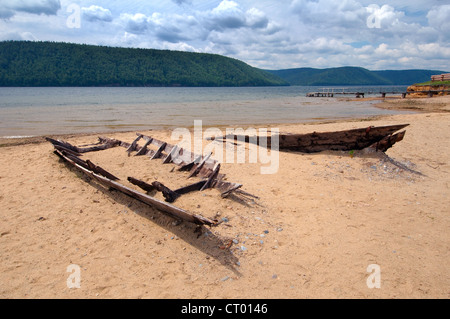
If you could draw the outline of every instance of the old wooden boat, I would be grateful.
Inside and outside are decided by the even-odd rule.
[[[170,204],[179,197],[192,191],[202,191],[209,188],[219,189],[221,197],[226,197],[232,194],[241,198],[258,198],[242,190],[242,184],[229,182],[224,180],[225,175],[220,173],[220,164],[209,155],[204,156],[195,154],[183,149],[152,137],[137,133],[137,137],[131,144],[115,139],[100,137],[98,143],[89,145],[89,147],[81,147],[75,146],[65,141],[46,138],[54,147],[54,153],[76,168],[106,187],[117,190],[177,219],[200,225],[216,226],[219,221],[190,212]],[[119,146],[124,147],[129,156],[134,153],[134,156],[146,156],[151,159],[162,159],[163,164],[172,163],[179,166],[178,171],[189,171],[189,178],[195,176],[202,178],[202,180],[178,189],[173,190],[159,182],[148,183],[131,176],[127,177],[128,182],[141,188],[145,193],[136,190],[128,186],[113,174],[93,163],[88,159],[84,159],[83,154],[100,151]],[[165,201],[159,200],[148,194],[152,191],[158,191],[163,194]],[[141,139],[145,141],[144,146],[137,145]],[[150,144],[157,148],[151,149]]]
[[[275,135],[259,136],[239,135],[233,134],[220,137],[216,137],[213,139],[221,139],[225,141],[231,139],[235,141],[240,141],[270,147],[277,141],[279,150],[284,151],[288,150],[309,153],[325,151],[343,151],[360,150],[370,148],[376,151],[380,151],[384,152],[395,144],[403,139],[405,135],[405,131],[394,133],[408,126],[410,124],[403,124],[397,125],[373,127],[373,126],[357,129],[328,132],[316,132],[305,134],[298,134],[282,133]],[[263,142],[260,141],[264,138]]]

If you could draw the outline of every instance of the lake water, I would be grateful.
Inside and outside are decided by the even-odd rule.
[[[140,130],[185,127],[192,127],[195,120],[202,120],[204,126],[215,126],[219,127],[240,125],[244,127],[254,125],[309,122],[326,119],[342,119],[387,114],[397,114],[401,112],[384,110],[374,107],[376,101],[362,101],[352,102],[337,98],[306,98],[306,92],[322,90],[323,88],[292,86],[286,87],[199,88],[27,88],[0,88],[0,137],[38,136],[50,134],[89,133],[116,131]],[[406,86],[384,87],[345,87],[346,91],[376,92],[385,91],[406,92]],[[340,90],[344,87],[333,87]]]

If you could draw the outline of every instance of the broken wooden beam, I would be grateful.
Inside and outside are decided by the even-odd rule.
[[[166,201],[170,203],[174,202],[177,198],[181,196],[181,195],[175,192],[161,183],[156,181],[151,184],[159,191],[162,192],[163,195]]]
[[[177,193],[181,195],[186,194],[193,191],[200,191],[205,184],[206,182],[206,180],[204,180],[187,186],[182,187],[174,191]]]
[[[47,137],[45,139],[54,145],[57,145],[64,148],[80,154],[90,152],[104,150],[114,147],[119,146],[121,142],[117,140],[113,139],[108,139],[106,142],[99,145],[94,146],[90,147],[80,147],[74,146],[69,143],[63,141],[57,140]]]
[[[147,140],[143,147],[134,155],[137,156],[145,155],[147,151],[147,147],[151,142],[153,140]]]
[[[220,181],[218,182],[216,182],[214,186],[216,188],[221,192],[221,196],[222,198],[226,198],[228,196],[233,192],[239,189],[243,186],[242,184],[232,183]]]
[[[147,192],[151,192],[156,189],[156,187],[143,181],[132,177],[128,177],[127,180],[131,183],[139,187]]]
[[[152,160],[160,157],[167,144],[167,143],[164,142],[152,156],[150,157]]]
[[[89,169],[95,173],[103,176],[109,178],[107,179],[115,180],[119,180],[119,178],[113,175],[101,167],[94,164],[89,160],[86,160],[87,165]]]
[[[163,164],[166,164],[171,162],[177,156],[175,155],[178,150],[178,154],[180,151],[177,145],[175,145],[170,152],[163,161]]]
[[[56,148],[54,153],[59,156],[63,159],[66,159],[63,157],[67,157],[68,158],[77,164],[87,169],[89,169],[89,167],[87,163],[83,160],[76,156],[64,150],[62,150],[62,151]],[[61,156],[62,155],[64,156]]]
[[[137,144],[137,143],[142,137],[142,135],[139,135],[131,144],[127,149],[126,151],[130,157],[131,152],[135,151]]]
[[[195,191],[200,191],[205,184],[206,184],[207,180],[205,180],[192,184],[182,187],[173,191],[164,185],[160,183],[155,182],[151,184],[149,184],[141,180],[131,177],[127,177],[128,181],[133,184],[148,192],[151,192],[155,190],[162,191],[164,188],[167,194],[167,198],[171,199],[173,199],[172,202],[182,195]]]
[[[217,178],[220,168],[220,163],[217,163],[215,168],[214,168],[213,172],[209,177],[206,182],[200,190],[201,191],[202,191],[210,187],[211,187],[213,181]]]
[[[196,176],[200,171],[208,159],[211,157],[212,153],[210,153],[205,157],[204,157],[202,161],[198,164],[194,164],[188,177],[189,178]]]
[[[182,165],[178,170],[181,171],[192,171],[190,170],[194,167],[193,166],[201,162],[202,157],[200,154],[195,160],[188,163]]]
[[[59,150],[62,151],[69,153],[74,156],[78,156],[76,157],[82,156],[82,154],[75,151],[71,149],[65,147],[61,145],[53,144],[54,148]]]
[[[368,147],[377,151],[385,152],[390,148],[396,143],[402,141],[405,135],[405,131],[404,131],[388,136]]]
[[[53,145],[55,146],[59,146],[61,148],[66,149],[79,154],[81,153],[78,148],[74,146],[69,143],[59,140],[57,140],[47,137],[44,138]]]

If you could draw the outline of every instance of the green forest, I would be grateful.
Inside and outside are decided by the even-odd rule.
[[[0,86],[146,86],[202,86],[206,87],[229,86],[268,86],[289,85],[285,81],[270,73],[250,66],[242,61],[218,55],[164,50],[123,48],[50,42],[12,41],[0,42]]]
[[[214,54],[196,53],[164,50],[111,47],[52,42],[12,41],[0,42],[0,86],[6,87],[41,86],[174,86],[197,87],[242,86],[269,86],[292,85],[315,86],[350,85],[407,85],[429,81],[431,75],[449,72],[432,70],[394,70],[372,71],[359,67],[343,67],[322,69],[310,68],[303,68],[279,70],[264,70],[256,68],[236,59]]]
[[[444,71],[432,70],[390,70],[372,71],[359,67],[339,67],[337,68],[318,69],[314,68],[303,68],[279,70],[269,70],[267,71],[285,80],[291,85],[316,86],[349,85],[410,85],[419,82],[424,82],[430,80],[431,76],[436,74],[449,73]]]

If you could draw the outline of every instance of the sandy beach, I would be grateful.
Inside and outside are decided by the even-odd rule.
[[[242,189],[260,198],[244,202],[222,197],[216,189],[181,196],[174,205],[223,222],[198,234],[193,224],[181,223],[123,194],[105,189],[68,166],[54,154],[52,145],[41,138],[0,140],[0,298],[7,298],[258,298],[292,299],[309,298],[450,298],[450,214],[450,97],[387,99],[379,107],[417,111],[412,114],[308,124],[277,125],[281,132],[302,133],[332,131],[382,125],[407,124],[405,139],[386,152],[388,156],[408,169],[396,166],[381,156],[344,152],[325,152],[314,154],[279,152],[279,170],[274,174],[260,174],[262,163],[222,163],[221,170],[229,181],[243,184]],[[188,183],[186,175],[172,170],[173,165],[138,157],[128,157],[123,147],[84,155],[125,181],[128,175],[158,181],[174,188]],[[98,135],[83,134],[60,137],[75,145],[96,143]],[[80,272],[79,288],[69,288],[70,265],[78,265]],[[136,132],[105,134],[130,143],[136,138]],[[144,131],[143,133],[170,142],[171,131]],[[370,285],[372,271],[370,265],[378,266],[379,289]]]

